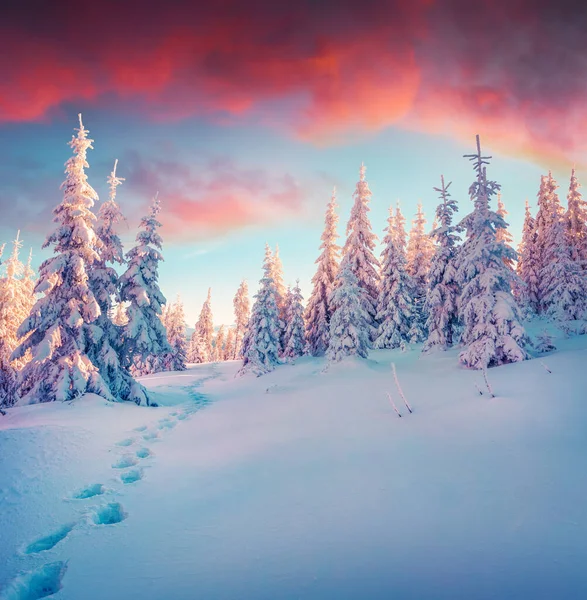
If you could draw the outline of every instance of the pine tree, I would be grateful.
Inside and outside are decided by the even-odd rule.
[[[332,362],[340,362],[344,357],[357,355],[364,358],[368,357],[370,343],[369,338],[371,317],[365,308],[368,304],[364,291],[360,288],[358,279],[353,271],[351,261],[343,261],[336,280],[335,287],[331,296],[331,302],[334,309],[330,324],[330,341],[326,356]]]
[[[240,285],[233,301],[235,315],[234,352],[230,359],[239,359],[243,357],[242,348],[243,338],[246,331],[250,316],[250,305],[247,281],[243,280]]]
[[[459,238],[456,227],[452,225],[454,215],[458,209],[456,202],[448,191],[451,182],[445,185],[444,178],[441,174],[441,187],[433,189],[439,193],[441,202],[436,209],[436,222],[441,225],[435,228],[430,235],[436,240],[436,251],[432,259],[428,279],[428,286],[425,311],[428,315],[426,326],[428,335],[422,351],[427,352],[433,349],[439,349],[444,350],[452,346],[456,337],[458,326],[458,311],[457,304],[459,293],[459,288],[456,279],[455,259]]]
[[[164,360],[165,370],[172,371],[186,371],[187,353],[186,325],[185,320],[184,306],[181,300],[178,296],[175,302],[165,307],[163,322],[166,329],[168,341],[172,351],[165,355]]]
[[[398,203],[395,219],[393,215],[393,210],[390,206],[387,232],[383,240],[384,246],[382,254],[381,284],[378,300],[378,310],[376,318],[379,324],[374,344],[374,348],[404,348],[410,337],[411,324],[414,317],[415,308],[413,302],[412,283],[406,271],[406,259],[405,254],[406,236],[404,227],[405,219],[402,214]]]
[[[188,348],[188,362],[198,364],[206,362],[209,355],[206,354],[206,346],[197,322],[195,328],[192,334]]]
[[[279,314],[276,299],[276,289],[272,275],[273,263],[273,258],[270,248],[266,244],[263,268],[264,274],[260,282],[260,289],[256,295],[246,333],[243,342],[243,365],[240,372],[252,371],[259,376],[272,370],[281,362],[279,358],[280,335]]]
[[[291,291],[288,297],[287,316],[287,325],[284,338],[284,352],[283,354],[285,358],[294,359],[304,355],[306,346],[303,299],[299,285],[299,280],[297,280],[296,285]]]
[[[372,195],[365,177],[365,167],[362,163],[360,170],[360,177],[353,195],[355,200],[347,226],[347,239],[343,251],[343,263],[348,262],[352,271],[357,279],[358,285],[364,296],[364,305],[369,317],[370,335],[375,335],[379,277],[379,263],[373,253],[377,237],[371,230],[371,225],[368,218],[369,209],[368,204]]]
[[[315,262],[318,266],[315,274],[312,279],[313,289],[307,305],[306,314],[306,334],[308,346],[308,352],[313,356],[321,356],[325,354],[329,343],[329,331],[332,308],[329,301],[334,285],[339,266],[340,248],[336,243],[338,236],[336,230],[338,219],[336,212],[336,190],[334,189],[326,212],[324,232],[321,237],[322,243],[320,247],[322,252]]]
[[[520,322],[520,311],[510,291],[513,273],[503,262],[504,255],[516,259],[512,250],[496,241],[496,229],[505,226],[503,219],[489,208],[491,197],[501,188],[497,182],[486,179],[486,166],[490,157],[481,156],[479,136],[477,136],[477,154],[465,156],[473,162],[477,177],[468,190],[475,208],[461,223],[466,229],[467,237],[462,248],[457,280],[463,289],[459,301],[459,314],[463,327],[461,342],[466,346],[460,354],[460,361],[468,367],[479,369],[527,359],[527,354],[524,348],[527,341],[526,334]]]
[[[519,284],[514,287],[514,291],[518,302],[527,312],[534,313],[538,312],[540,294],[539,285],[539,270],[540,272],[539,253],[537,247],[536,222],[531,213],[528,201],[526,201],[525,210],[525,217],[523,226],[522,239],[518,248],[518,260],[516,269],[519,279]]]
[[[406,257],[407,261],[406,270],[412,281],[414,312],[411,323],[410,334],[410,341],[415,343],[424,341],[426,337],[426,327],[427,315],[425,311],[425,303],[428,284],[428,276],[431,260],[435,250],[433,242],[425,232],[425,226],[427,222],[420,202],[417,207],[416,217],[412,222],[408,243]]]
[[[123,367],[131,369],[137,374],[145,375],[161,370],[164,354],[171,351],[165,329],[160,319],[162,307],[166,304],[166,300],[159,287],[158,280],[159,263],[163,261],[162,250],[162,240],[157,230],[161,225],[157,218],[160,211],[160,202],[157,194],[153,200],[149,216],[142,217],[140,225],[141,230],[136,237],[137,245],[126,254],[127,269],[120,279],[120,300],[125,303],[128,320],[123,333],[122,360]],[[145,394],[135,393],[130,389],[130,394],[124,399],[132,399],[139,404]]]
[[[566,221],[556,190],[558,186],[550,173],[544,187],[547,198],[546,205],[550,211],[549,217],[545,219],[545,225],[542,238],[544,245],[541,252],[543,263],[539,273],[540,288],[542,309],[550,317],[563,323],[567,321],[580,320],[587,318],[587,278],[578,261],[574,261],[571,257],[571,251],[565,229]]]
[[[575,169],[573,168],[571,175],[569,190],[567,197],[568,208],[566,214],[566,229],[567,241],[570,248],[571,256],[572,260],[580,264],[582,270],[587,270],[587,202],[583,199],[579,190],[581,186],[575,174]]]
[[[235,328],[230,327],[227,332],[223,360],[226,361],[234,360],[235,352]]]
[[[6,413],[1,409],[14,405],[18,399],[18,385],[16,372],[10,361],[11,352],[6,342],[6,318],[0,318],[0,414],[5,415]],[[5,313],[4,303],[7,299],[12,300],[9,296],[6,295],[4,289],[0,289],[0,310]],[[0,258],[1,260],[5,246],[3,243],[0,247]]]
[[[32,360],[22,368],[20,376],[20,393],[24,402],[31,403],[73,399],[87,392],[95,393],[109,399],[113,399],[107,385],[86,353],[91,324],[100,316],[100,308],[88,284],[88,271],[99,258],[101,243],[94,230],[95,218],[91,210],[98,195],[88,183],[85,169],[88,165],[86,158],[87,150],[92,148],[92,140],[87,137],[87,132],[79,115],[80,126],[70,143],[74,155],[66,162],[63,201],[53,210],[57,229],[48,236],[43,247],[53,246],[54,256],[42,263],[34,293],[44,294],[34,305],[30,314],[21,325],[17,334],[23,340],[12,355],[13,361],[23,358],[30,349]]]
[[[117,159],[108,178],[110,191],[108,200],[101,205],[97,215],[96,234],[101,243],[97,252],[98,257],[88,272],[88,283],[100,308],[100,314],[93,324],[88,341],[87,353],[91,360],[99,369],[101,375],[108,386],[114,398],[118,400],[127,399],[131,394],[131,389],[140,395],[141,400],[146,396],[146,392],[121,363],[122,342],[119,328],[112,321],[110,314],[112,307],[112,299],[118,300],[118,275],[113,265],[124,265],[123,247],[117,229],[118,225],[124,218],[116,201],[116,189],[125,179],[116,176]]]
[[[110,316],[113,323],[119,327],[125,326],[128,322],[128,316],[126,312],[126,306],[121,302],[115,302],[112,306],[110,312]]]
[[[284,346],[284,339],[287,316],[287,290],[283,280],[283,267],[279,252],[279,247],[276,243],[275,251],[272,257],[272,264],[271,275],[274,281],[276,292],[276,300],[279,314],[280,344],[280,352],[283,352]]]
[[[219,362],[224,361],[225,345],[225,332],[224,325],[221,325],[218,330],[215,340],[214,355],[214,361]]]
[[[496,228],[496,240],[498,243],[502,243],[512,249],[513,237],[509,232],[507,223],[505,219],[508,213],[502,200],[500,191],[497,194],[497,215],[501,217],[504,225],[505,226]],[[510,256],[515,256],[515,252],[508,252],[503,258],[504,264],[510,269],[514,270],[514,259]]]
[[[214,349],[213,345],[214,339],[214,332],[213,317],[211,307],[211,288],[209,288],[206,300],[203,305],[200,314],[196,327],[197,333],[195,342],[198,349],[198,359],[193,362],[212,362],[214,359]]]

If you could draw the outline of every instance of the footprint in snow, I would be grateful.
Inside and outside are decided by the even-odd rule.
[[[117,469],[122,469],[130,467],[136,465],[138,461],[135,457],[129,454],[127,454],[119,458],[119,460],[115,462],[111,467]]]
[[[152,456],[152,453],[149,448],[144,447],[138,450],[137,450],[135,454],[137,458],[142,459],[148,458],[148,457]]]
[[[176,422],[172,421],[166,421],[164,422],[163,422],[158,425],[158,429],[162,430],[165,429],[170,429],[174,428],[177,424]]]
[[[105,493],[105,489],[104,485],[100,484],[91,484],[80,490],[80,491],[73,495],[73,499],[86,499],[91,498],[95,496],[101,495]]]
[[[116,446],[123,447],[127,447],[133,444],[135,440],[131,438],[127,438],[125,439],[120,441],[116,443]]]
[[[62,581],[67,569],[67,562],[59,561],[58,562],[48,563],[35,570],[19,575],[9,584],[0,597],[3,600],[38,600],[52,595],[63,589]]]
[[[74,528],[76,523],[70,523],[65,525],[50,534],[35,541],[28,545],[24,551],[24,554],[34,554],[52,549],[54,547],[60,542],[65,539]]]
[[[127,518],[127,514],[120,503],[113,502],[99,507],[93,512],[92,519],[95,525],[111,525],[119,523]]]
[[[152,431],[154,432],[149,432],[144,434],[143,437],[144,440],[149,441],[159,438],[159,433],[156,431]]]
[[[128,471],[121,473],[120,478],[123,484],[129,484],[134,483],[143,479],[144,474],[142,468],[135,468],[137,469],[132,469]]]
[[[134,428],[136,429],[133,430],[137,432],[142,432],[146,431],[148,427],[145,425]]]

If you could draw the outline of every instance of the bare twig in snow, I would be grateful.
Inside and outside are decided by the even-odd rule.
[[[391,363],[391,365],[395,382],[396,386],[401,397],[405,405],[409,412],[409,413],[413,413],[413,411],[406,398],[399,383],[397,376],[396,370],[395,363]]]
[[[388,392],[387,391],[387,395],[390,402],[394,410],[397,414],[400,419],[402,416],[394,402],[392,397],[390,393]]]
[[[543,361],[540,361],[540,363],[548,373],[552,373],[552,372],[548,367]]]
[[[5,416],[6,414],[6,412],[2,409],[0,407],[0,415]]]
[[[488,379],[487,368],[486,364],[483,368],[483,374],[485,383],[490,396],[490,397],[494,398],[495,396],[494,394],[491,386]]]
[[[482,391],[476,382],[474,382],[474,384],[479,394],[479,395],[483,395],[483,392]]]

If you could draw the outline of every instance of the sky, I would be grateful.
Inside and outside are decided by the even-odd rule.
[[[167,0],[163,2],[7,2],[0,9],[0,240],[10,242],[19,229],[26,248],[32,247],[35,267],[51,253],[40,246],[53,227],[51,210],[61,201],[60,183],[79,112],[95,143],[88,155],[90,182],[103,200],[107,198],[106,177],[118,158],[118,175],[125,178],[117,199],[127,219],[120,232],[128,250],[154,193],[159,192],[165,261],[160,270],[161,289],[170,301],[181,294],[189,324],[194,324],[210,286],[216,325],[233,323],[232,299],[243,277],[253,292],[258,287],[265,244],[279,244],[286,284],[299,278],[304,296],[309,296],[327,201],[336,185],[342,242],[362,161],[373,196],[370,214],[374,231],[382,238],[389,206],[399,200],[409,223],[421,201],[431,227],[441,173],[449,181],[463,217],[472,207],[467,192],[474,173],[464,155],[474,151],[476,133],[480,135],[484,154],[493,155],[487,176],[500,182],[512,234],[519,242],[526,198],[534,205],[541,175],[551,169],[565,199],[572,166],[580,178],[587,177],[587,4],[578,1],[526,0],[422,0],[396,1],[299,0],[295,3],[224,0],[208,3]]]

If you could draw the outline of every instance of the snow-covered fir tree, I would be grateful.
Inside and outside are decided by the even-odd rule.
[[[225,331],[224,325],[221,325],[219,328],[215,338],[214,353],[214,359],[217,363],[225,360]]]
[[[507,215],[509,214],[501,198],[501,193],[497,192],[497,209],[496,213],[501,217],[505,225],[504,227],[498,227],[496,230],[496,242],[504,244],[513,249],[512,242],[513,244],[513,237],[509,231],[506,219]],[[508,252],[503,258],[504,263],[509,268],[513,270],[515,268],[514,259],[510,257],[515,255],[515,253]]]
[[[206,345],[201,331],[197,323],[189,341],[187,357],[188,362],[198,364],[206,362],[209,356],[206,352]]]
[[[231,327],[227,330],[223,361],[234,360],[235,352],[235,328]]]
[[[166,330],[169,344],[172,350],[164,356],[164,369],[170,371],[182,371],[186,370],[187,355],[187,349],[186,328],[184,306],[179,296],[178,296],[175,302],[165,306],[162,320]]]
[[[406,243],[405,220],[398,204],[395,219],[393,215],[393,208],[389,208],[388,226],[383,242],[381,277],[381,282],[378,300],[377,320],[379,324],[374,344],[375,348],[404,348],[409,341],[411,325],[414,316],[415,308],[413,302],[412,283],[406,269],[405,247]]]
[[[565,230],[566,220],[556,190],[558,186],[550,172],[544,187],[548,196],[546,204],[550,211],[550,216],[546,219],[542,240],[544,244],[541,253],[543,262],[539,274],[540,289],[542,310],[550,317],[561,323],[569,321],[582,320],[587,318],[587,277],[579,262],[571,259],[571,250]]]
[[[299,285],[298,279],[295,286],[290,292],[288,296],[287,315],[287,324],[284,336],[284,345],[283,356],[288,359],[294,359],[300,357],[305,353],[306,343],[304,316],[303,297]]]
[[[368,301],[353,270],[351,262],[343,260],[336,281],[331,297],[331,302],[334,309],[330,324],[330,340],[326,356],[332,362],[338,362],[348,356],[357,356],[365,358],[368,356],[370,344],[371,317],[367,310]]]
[[[202,307],[198,321],[196,324],[197,335],[196,336],[196,346],[199,350],[196,359],[192,362],[212,362],[214,359],[214,331],[213,318],[211,304],[211,289],[209,287],[207,297]]]
[[[107,385],[86,352],[92,323],[100,316],[100,308],[88,284],[88,271],[98,259],[102,243],[94,231],[96,216],[90,211],[98,195],[86,180],[87,150],[93,146],[80,116],[77,132],[70,143],[74,155],[65,164],[66,179],[62,185],[64,199],[53,211],[56,230],[47,237],[43,247],[53,246],[54,255],[42,263],[34,293],[44,294],[34,305],[30,314],[21,325],[17,335],[25,340],[13,352],[13,361],[23,358],[30,349],[31,360],[20,372],[20,394],[24,403],[31,403],[73,399],[87,392],[95,393],[107,399],[113,398]]]
[[[567,241],[570,249],[571,259],[575,262],[579,263],[582,269],[587,271],[587,201],[584,200],[580,191],[581,186],[576,176],[574,167],[571,174],[569,190],[567,196],[566,229]]]
[[[128,323],[128,317],[124,303],[120,302],[114,302],[110,310],[110,317],[113,323],[118,326],[121,327]]]
[[[250,304],[248,286],[247,282],[243,280],[240,285],[234,298],[233,303],[235,316],[234,351],[230,359],[238,359],[242,358],[242,346],[243,340],[248,324],[250,316]]]
[[[536,222],[532,215],[528,201],[526,199],[524,221],[521,241],[518,248],[518,258],[516,270],[519,279],[518,283],[514,286],[515,295],[518,302],[525,312],[534,313],[538,312],[540,289],[539,291],[540,254],[537,248],[536,231]]]
[[[279,247],[276,243],[275,251],[272,256],[272,264],[271,275],[274,281],[276,292],[276,299],[279,315],[280,341],[280,352],[283,352],[284,344],[284,337],[286,325],[287,313],[287,289],[284,283],[283,276],[283,267],[279,251]]]
[[[124,400],[132,397],[136,401],[136,394],[142,400],[146,393],[140,384],[136,382],[126,367],[121,364],[122,345],[121,330],[111,319],[112,299],[118,300],[118,275],[113,265],[121,265],[125,263],[122,244],[118,232],[118,226],[124,219],[116,200],[117,187],[125,180],[116,175],[117,159],[108,178],[109,190],[109,198],[99,208],[95,230],[101,243],[97,251],[98,257],[88,271],[89,279],[88,283],[100,308],[100,314],[93,324],[88,341],[87,353],[94,364],[98,367],[114,398],[118,400]]]
[[[270,248],[266,244],[262,278],[260,282],[260,288],[256,295],[247,329],[243,342],[243,365],[240,373],[251,371],[257,375],[261,375],[272,370],[281,362],[279,356],[280,338],[280,321],[276,298],[277,293],[272,275],[273,265],[273,258]]]
[[[506,227],[503,219],[489,208],[491,199],[500,188],[499,184],[486,178],[486,166],[490,158],[481,155],[479,136],[477,136],[477,154],[466,156],[472,161],[477,177],[468,190],[474,205],[473,212],[464,218],[461,224],[468,234],[461,250],[457,280],[463,290],[459,300],[459,316],[463,326],[461,341],[465,347],[460,354],[460,360],[466,366],[478,369],[524,360],[528,357],[525,348],[527,337],[521,322],[520,311],[510,290],[513,273],[503,262],[504,254],[516,259],[512,249],[496,241],[496,228]]]
[[[1,409],[14,405],[18,399],[18,384],[16,371],[10,361],[11,351],[6,341],[7,335],[5,314],[8,310],[7,299],[12,303],[12,298],[6,294],[4,288],[0,288],[0,414],[7,414]],[[5,246],[3,243],[0,247],[0,260],[2,256]]]
[[[321,253],[315,262],[318,266],[312,279],[313,289],[307,305],[305,316],[306,320],[306,334],[309,353],[313,356],[321,356],[325,354],[329,343],[329,332],[332,309],[329,299],[333,289],[336,276],[338,272],[340,255],[340,248],[336,242],[338,235],[336,230],[338,221],[338,217],[336,213],[336,191],[334,188],[326,213],[324,230],[321,237],[322,243],[320,247]]]
[[[343,262],[349,263],[364,297],[364,306],[369,316],[370,335],[375,335],[379,279],[379,263],[373,252],[378,237],[372,231],[368,216],[369,208],[368,204],[372,195],[365,177],[366,167],[362,164],[360,170],[360,178],[356,185],[354,195],[354,204],[352,208],[346,231],[347,237],[343,250]]]
[[[460,240],[456,228],[453,224],[453,218],[458,209],[457,203],[448,191],[451,182],[445,185],[444,177],[441,175],[441,187],[433,189],[439,193],[441,201],[436,210],[436,222],[438,226],[432,231],[431,236],[436,242],[436,251],[431,262],[428,278],[428,287],[426,299],[426,311],[428,318],[426,325],[427,338],[423,348],[424,353],[435,349],[444,350],[452,346],[456,339],[458,327],[458,310],[457,305],[459,294],[459,289],[456,279],[456,271],[455,258],[457,250],[457,245]]]
[[[123,330],[122,365],[127,368],[131,368],[137,374],[144,375],[162,370],[163,355],[171,351],[167,338],[166,330],[160,319],[162,307],[166,304],[166,300],[159,287],[159,263],[163,261],[161,237],[157,230],[162,226],[157,217],[160,211],[160,202],[157,194],[153,199],[149,215],[142,218],[140,224],[140,230],[136,237],[137,244],[126,255],[127,269],[120,279],[120,300],[125,303],[128,321]],[[144,392],[138,392],[134,388],[127,399],[140,403],[143,399],[148,400]]]
[[[425,231],[426,220],[422,208],[422,204],[418,203],[416,216],[413,221],[409,236],[406,255],[406,270],[412,281],[412,287],[414,310],[410,330],[410,341],[414,343],[421,342],[426,339],[426,327],[427,315],[425,311],[425,303],[428,284],[428,276],[431,260],[435,250],[433,242]]]

